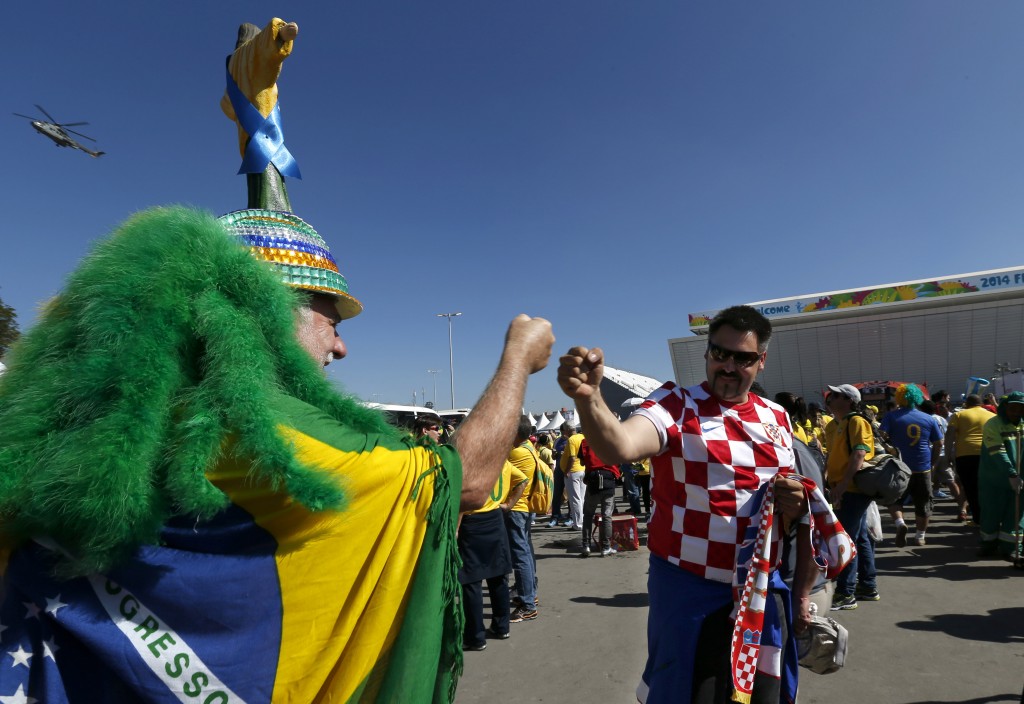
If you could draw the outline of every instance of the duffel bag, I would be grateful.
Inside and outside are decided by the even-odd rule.
[[[904,462],[892,455],[884,454],[877,455],[854,476],[854,484],[859,492],[877,501],[885,506],[889,506],[897,502],[908,489],[911,476],[911,470]]]

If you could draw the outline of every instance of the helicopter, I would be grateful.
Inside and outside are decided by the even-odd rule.
[[[39,133],[50,139],[59,147],[71,147],[82,151],[95,158],[104,155],[104,151],[94,151],[87,148],[71,137],[69,133],[95,142],[96,140],[72,129],[65,129],[74,126],[88,125],[88,122],[58,123],[41,105],[35,104],[36,108],[49,118],[49,122],[17,113],[12,113],[16,116],[29,119],[33,128]]]

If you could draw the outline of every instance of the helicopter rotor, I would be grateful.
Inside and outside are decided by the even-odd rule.
[[[49,120],[52,123],[56,124],[57,122],[42,106],[38,104],[34,104],[36,108],[40,110]]]
[[[71,129],[66,129],[63,131],[73,134],[91,141],[96,142],[97,140],[81,133]],[[88,124],[86,123],[80,123],[83,124]],[[61,127],[66,127],[65,125]]]
[[[88,125],[89,123],[84,121],[69,123],[60,123],[49,113],[39,104],[34,104],[49,120],[51,124],[53,124],[59,127],[64,127]],[[23,117],[29,117],[16,113],[13,114]],[[38,118],[28,118],[35,120]]]
[[[43,111],[50,119],[50,123],[59,127],[66,127],[81,126],[90,124],[89,122],[83,121],[68,123],[59,123],[53,120],[51,116]],[[34,121],[43,121],[38,118],[14,112],[13,115]]]

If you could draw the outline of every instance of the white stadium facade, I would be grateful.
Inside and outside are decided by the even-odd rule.
[[[932,393],[943,388],[958,400],[972,377],[992,378],[998,366],[1019,369],[1024,359],[1024,267],[1018,267],[751,303],[773,323],[773,333],[764,370],[758,380],[770,395],[786,390],[804,397],[807,402],[822,402],[827,385],[892,380],[924,383]],[[718,311],[705,311],[689,315],[692,335],[668,340],[676,382],[684,386],[700,383],[705,377],[704,355],[709,321]]]

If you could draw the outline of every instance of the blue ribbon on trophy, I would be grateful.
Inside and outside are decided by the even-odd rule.
[[[269,163],[273,163],[282,175],[294,178],[302,179],[297,163],[285,145],[281,123],[280,105],[276,105],[268,116],[264,117],[241,91],[228,69],[227,74],[227,93],[239,123],[249,136],[239,174],[255,173],[260,174],[265,171]]]

